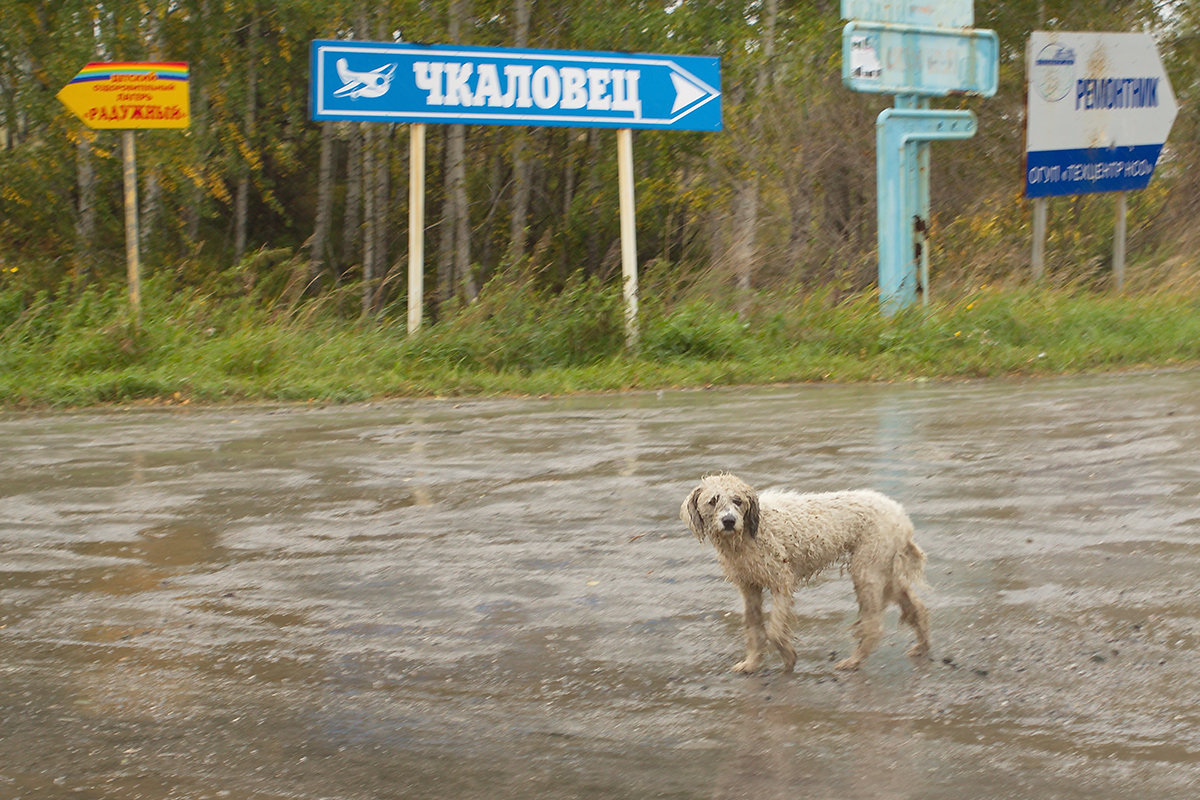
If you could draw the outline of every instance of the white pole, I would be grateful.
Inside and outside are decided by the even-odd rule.
[[[139,242],[138,200],[134,131],[127,128],[122,134],[123,155],[124,209],[128,281],[130,302],[136,323],[141,323],[140,293],[140,265]]]
[[[407,329],[410,336],[420,329],[422,322],[423,298],[424,219],[425,166],[426,154],[425,139],[426,123],[413,123],[410,127],[409,235],[408,282],[408,312]]]
[[[1122,291],[1124,286],[1126,251],[1127,201],[1126,192],[1118,192],[1116,200],[1115,225],[1113,255],[1114,284],[1117,291]]]
[[[637,348],[638,340],[638,282],[636,252],[636,236],[632,144],[632,131],[628,129],[617,129],[621,245],[624,295],[626,307],[625,317],[626,325],[626,344],[631,349]]]
[[[1035,282],[1039,282],[1044,278],[1045,247],[1047,220],[1047,199],[1043,197],[1033,199],[1032,255],[1032,276]]]

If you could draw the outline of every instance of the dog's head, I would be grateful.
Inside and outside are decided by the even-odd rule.
[[[750,486],[735,476],[724,474],[705,477],[681,505],[680,516],[700,542],[710,538],[715,543],[723,536],[727,537],[744,534],[752,539],[757,536],[760,514],[758,496]]]

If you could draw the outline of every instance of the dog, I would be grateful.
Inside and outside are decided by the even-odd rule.
[[[908,655],[921,658],[929,653],[929,613],[913,589],[924,584],[925,555],[913,539],[913,524],[900,504],[876,491],[862,490],[807,494],[773,489],[758,493],[742,480],[728,473],[705,477],[681,505],[680,516],[700,542],[711,541],[726,577],[740,589],[744,602],[745,658],[732,669],[747,674],[759,669],[767,642],[782,655],[785,672],[793,672],[797,655],[792,641],[793,595],[797,587],[831,566],[841,565],[850,572],[859,605],[859,617],[854,627],[859,642],[851,655],[834,666],[841,670],[856,670],[874,649],[882,635],[882,616],[887,605],[894,601],[901,609],[901,621],[912,627],[918,639]],[[772,608],[768,624],[763,612],[763,590],[771,592]]]

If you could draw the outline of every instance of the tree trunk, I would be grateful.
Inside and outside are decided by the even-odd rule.
[[[260,25],[257,9],[252,7],[247,38],[247,47],[246,94],[243,125],[243,137],[248,148],[255,147],[257,75],[257,41],[259,37]],[[234,263],[240,262],[245,255],[248,237],[248,208],[250,188],[250,164],[243,159],[239,172],[235,201]]]
[[[321,123],[321,142],[319,156],[317,204],[314,231],[310,243],[308,275],[310,282],[317,279],[326,260],[333,213],[334,166],[333,161],[334,135],[334,122],[326,121]]]
[[[379,311],[383,304],[384,282],[387,275],[388,252],[387,248],[389,212],[391,208],[390,197],[390,172],[388,155],[393,126],[389,124],[377,125],[374,188],[376,196],[375,205],[375,230],[374,263],[372,272],[375,277],[375,287],[371,302],[373,312]]]
[[[206,195],[204,173],[206,167],[200,166],[198,175],[192,179],[188,193],[190,201],[184,210],[185,226],[189,248],[187,255],[191,256],[198,252],[200,245],[200,227],[202,219],[202,211]],[[197,163],[202,165],[207,161],[208,133],[208,91],[201,86],[194,94],[194,102],[191,109],[193,150],[192,157]]]
[[[454,125],[450,133],[450,143],[452,167],[451,172],[454,212],[454,270],[457,282],[462,294],[468,302],[474,300],[478,293],[474,277],[470,267],[470,225],[465,162],[466,128],[462,125]]]
[[[375,143],[376,126],[371,123],[360,123],[363,133],[362,175],[364,184],[363,189],[363,235],[361,312],[365,316],[371,312],[375,274],[375,252],[377,240],[375,231],[378,221],[376,211],[377,194],[374,189],[376,148]]]
[[[91,255],[94,249],[96,232],[96,174],[92,151],[92,135],[90,131],[81,132],[76,148],[76,165],[78,192],[78,204],[75,230],[76,236],[74,279],[76,285],[81,285],[89,279],[93,265]]]
[[[734,193],[733,228],[730,257],[740,291],[747,292],[751,289],[758,260],[756,236],[758,227],[760,190],[758,168],[763,127],[759,114],[753,114],[750,123],[750,138],[745,149],[744,175],[735,181]],[[778,0],[765,0],[763,11],[763,50],[755,82],[755,93],[752,103],[761,104],[771,83],[774,57],[775,29],[778,13]],[[745,315],[747,298],[743,298],[739,303],[739,314]]]
[[[453,219],[455,211],[450,175],[449,129],[445,127],[442,168],[443,172],[442,212],[439,227],[439,237],[437,267],[437,284],[435,292],[435,310],[440,316],[454,295]]]
[[[154,239],[161,215],[162,197],[161,164],[156,158],[150,161],[142,170],[144,176],[141,194],[141,204],[139,225],[140,243],[144,253]],[[167,9],[164,3],[160,8],[155,8],[145,15],[149,59],[153,61],[163,60],[162,22]]]
[[[362,179],[362,138],[358,125],[351,124],[348,143],[345,211],[343,219],[342,260],[340,275],[356,263],[361,235]]]
[[[465,166],[465,148],[466,130],[464,125],[456,124],[447,127],[444,187],[442,246],[439,256],[438,291],[439,302],[445,302],[460,292],[468,300],[473,300],[478,292],[469,268],[470,260],[469,221]],[[451,0],[448,35],[451,42],[459,44],[468,14],[467,3],[463,0]]]
[[[517,127],[513,143],[513,188],[510,227],[510,238],[506,261],[516,263],[525,257],[528,239],[528,222],[531,187],[531,163],[527,154],[527,133],[525,127]],[[518,48],[527,48],[530,28],[531,0],[515,0],[515,22],[514,45]]]

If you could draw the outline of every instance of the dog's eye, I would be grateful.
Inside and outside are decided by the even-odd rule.
[[[708,505],[712,507],[715,507],[718,501],[718,496],[714,496],[708,501]]]
[[[740,497],[736,497],[732,499],[733,504],[738,507],[742,507],[743,501]]]

